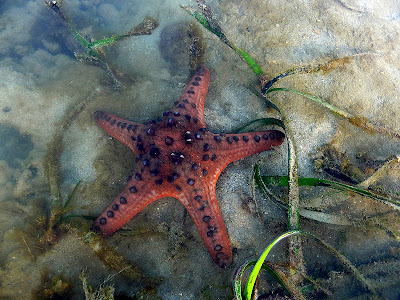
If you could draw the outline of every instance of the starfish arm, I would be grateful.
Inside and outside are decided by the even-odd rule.
[[[232,253],[228,235],[218,203],[215,190],[215,182],[204,181],[198,180],[193,189],[185,191],[185,198],[180,200],[185,206],[192,218],[212,258],[220,267],[224,267],[230,265],[232,261]]]
[[[195,72],[190,81],[179,100],[174,103],[173,111],[179,112],[181,116],[185,117],[189,120],[193,127],[193,130],[197,130],[201,128],[205,128],[204,115],[204,104],[209,84],[210,78],[210,74],[209,69],[201,65]]]
[[[134,179],[131,179],[123,190],[109,205],[94,222],[94,227],[97,231],[101,231],[107,235],[111,235],[147,206],[158,199],[172,195],[170,191],[165,189],[161,189],[154,184],[148,182],[142,181],[139,182]]]
[[[99,126],[101,128],[113,137],[120,141],[126,145],[137,155],[140,153],[137,148],[137,143],[136,138],[138,132],[142,131],[143,125],[139,123],[134,122],[127,120],[106,112],[100,111],[96,111],[94,115],[97,123]]]
[[[273,147],[281,145],[284,140],[284,135],[282,132],[275,130],[252,132],[240,134],[232,134],[220,135],[208,134],[204,140],[204,146],[207,151],[205,152],[208,157],[210,162],[214,161],[214,162],[221,172],[229,163],[231,163],[240,159],[272,148]]]

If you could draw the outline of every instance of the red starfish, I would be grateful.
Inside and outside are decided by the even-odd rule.
[[[223,267],[230,264],[232,259],[231,247],[224,222],[219,207],[216,196],[216,183],[219,176],[229,163],[282,144],[284,137],[283,133],[274,130],[254,132],[241,134],[214,134],[205,129],[204,116],[204,103],[211,75],[206,67],[199,67],[172,110],[163,113],[163,120],[158,123],[154,121],[146,124],[141,124],[126,120],[105,112],[97,111],[95,117],[99,126],[112,136],[127,145],[137,156],[137,171],[128,182],[126,186],[97,219],[94,224],[95,230],[100,230],[109,235],[113,233],[148,205],[154,201],[164,197],[175,197],[185,206],[194,221],[207,248],[213,259],[219,266]]]

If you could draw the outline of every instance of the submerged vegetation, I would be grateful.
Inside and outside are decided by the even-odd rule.
[[[60,191],[60,162],[64,144],[64,134],[83,110],[93,99],[95,93],[90,93],[81,97],[80,102],[70,107],[64,118],[60,123],[52,140],[48,146],[48,150],[44,158],[43,163],[48,180],[50,191],[50,215],[41,217],[39,221],[44,232],[40,239],[40,243],[50,247],[57,243],[61,236],[67,233],[72,234],[84,243],[88,245],[99,259],[111,270],[135,282],[138,282],[151,287],[158,285],[163,281],[160,278],[147,276],[136,266],[127,262],[114,248],[109,246],[103,238],[98,234],[90,230],[88,223],[67,223],[66,221],[72,218],[95,220],[95,216],[75,214],[67,214],[71,211],[78,208],[71,205],[72,201],[80,196],[80,187],[85,184],[79,181],[64,202]],[[111,299],[113,290],[111,286],[101,286],[98,290],[93,291],[89,288],[85,289],[85,293],[88,299]],[[85,288],[85,275],[81,275],[81,279]]]
[[[45,4],[55,12],[68,26],[78,42],[87,52],[82,54],[78,53],[74,53],[77,60],[91,65],[99,67],[104,70],[113,82],[113,86],[116,90],[120,90],[120,83],[119,79],[122,74],[117,69],[110,66],[106,53],[103,48],[112,45],[118,41],[132,36],[143,35],[150,35],[158,26],[158,21],[150,17],[146,17],[141,23],[137,25],[127,32],[122,34],[99,40],[93,41],[95,40],[85,38],[82,34],[80,34],[68,15],[63,8],[63,0],[45,0]]]
[[[233,290],[231,286],[206,285],[201,292],[201,299],[266,299],[274,296],[263,294],[264,280],[262,269],[270,274],[282,288],[275,289],[283,298],[290,296],[294,299],[324,298],[332,295],[334,288],[328,283],[332,278],[318,278],[315,273],[309,274],[305,268],[307,258],[303,257],[304,240],[316,242],[315,252],[326,250],[361,286],[365,295],[373,299],[381,297],[379,286],[372,284],[352,262],[327,242],[312,232],[303,232],[300,217],[322,223],[345,226],[371,227],[381,229],[394,240],[400,240],[399,233],[391,227],[389,216],[400,209],[400,195],[376,184],[391,170],[399,167],[400,157],[391,157],[382,162],[369,161],[371,167],[368,176],[356,166],[351,165],[345,153],[340,153],[331,145],[326,145],[314,159],[315,171],[330,176],[331,180],[319,178],[305,178],[298,175],[296,140],[291,132],[291,123],[272,96],[281,93],[300,95],[324,107],[332,113],[354,125],[370,132],[376,132],[398,140],[400,135],[361,116],[354,116],[344,110],[305,92],[286,87],[273,87],[284,78],[301,74],[326,74],[352,61],[357,56],[350,56],[330,61],[324,64],[295,67],[271,79],[267,78],[261,68],[253,58],[231,41],[210,6],[203,0],[197,0],[201,12],[187,6],[181,6],[206,29],[215,35],[246,62],[261,82],[258,94],[268,105],[280,113],[281,119],[267,118],[254,120],[235,130],[236,132],[266,126],[277,126],[285,130],[288,143],[288,174],[284,176],[263,176],[260,164],[255,164],[252,180],[262,195],[288,214],[288,229],[273,240],[262,253],[258,259],[245,262],[237,269],[233,281]],[[112,280],[117,274],[143,286],[134,299],[160,299],[155,288],[164,281],[158,276],[149,276],[119,253],[117,246],[110,245],[99,235],[89,229],[89,222],[96,217],[72,212],[86,208],[77,206],[89,184],[81,181],[72,187],[68,196],[62,197],[60,183],[61,155],[64,149],[64,135],[74,121],[95,97],[95,91],[81,96],[80,100],[69,107],[64,117],[58,124],[43,161],[50,196],[36,207],[42,207],[41,217],[19,234],[31,260],[37,260],[44,251],[56,246],[59,241],[67,235],[71,235],[88,248],[114,275],[110,276],[98,287],[90,286],[88,276],[90,270],[82,272],[79,276],[86,299],[114,299],[115,290]],[[77,29],[64,9],[61,0],[56,1],[46,0],[45,2],[69,28],[85,52],[80,54],[74,53],[75,59],[102,68],[112,80],[114,89],[120,89],[121,73],[114,67],[104,48],[130,36],[151,34],[158,26],[157,20],[147,17],[139,24],[126,33],[95,41],[83,36]],[[358,219],[349,212],[335,212],[325,211],[323,206],[303,205],[300,195],[300,187],[312,189],[324,189],[325,194],[340,197],[356,195],[388,207],[388,211],[378,211],[373,215],[362,215]],[[40,298],[66,297],[71,291],[71,284],[61,272],[56,275],[42,274],[42,289],[35,294]],[[197,65],[205,48],[199,27],[191,25],[188,33],[193,41],[191,62]],[[288,249],[289,263],[268,261],[272,249],[284,239],[289,240]],[[171,228],[177,238],[169,241],[169,251],[176,255],[185,236],[179,229]],[[145,229],[140,234],[151,235]],[[329,276],[336,276],[333,271]]]
[[[115,290],[113,286],[111,285],[106,285],[106,283],[114,276],[111,276],[104,281],[97,289],[93,289],[93,287],[87,283],[87,276],[85,271],[81,271],[83,272],[80,275],[80,279],[81,279],[85,297],[85,300],[110,300],[114,299],[114,294]]]
[[[326,248],[344,264],[361,283],[365,291],[369,294],[371,299],[378,299],[378,293],[348,259],[323,240],[310,233],[302,232],[300,228],[300,216],[323,222],[341,225],[349,225],[356,222],[343,216],[308,210],[300,206],[299,186],[326,187],[346,192],[355,193],[372,199],[388,205],[396,210],[400,210],[400,195],[380,188],[374,188],[372,184],[388,170],[399,165],[399,158],[390,159],[366,180],[355,185],[315,178],[302,178],[298,176],[298,169],[296,144],[291,133],[290,123],[284,112],[280,110],[275,100],[269,97],[272,92],[292,92],[320,104],[335,114],[343,118],[352,124],[368,131],[383,134],[397,140],[400,139],[399,134],[384,127],[374,124],[364,117],[355,116],[316,97],[291,88],[272,88],[280,79],[297,74],[310,74],[318,72],[325,74],[343,65],[351,62],[355,56],[351,56],[333,60],[325,64],[295,67],[271,79],[263,76],[263,72],[254,59],[229,40],[219,21],[205,0],[197,0],[200,12],[186,6],[181,6],[201,24],[242,57],[253,71],[261,78],[260,94],[270,106],[276,109],[281,115],[282,119],[270,119],[254,120],[244,127],[257,123],[261,125],[277,125],[285,130],[288,143],[288,176],[261,176],[259,164],[255,166],[253,178],[255,183],[266,197],[283,209],[287,211],[290,230],[277,237],[265,250],[257,261],[249,261],[240,266],[236,272],[233,287],[236,300],[247,299],[258,299],[257,283],[260,277],[261,269],[267,270],[277,280],[294,299],[305,299],[319,291],[326,296],[330,296],[331,292],[306,275],[301,239],[297,236],[300,234],[315,239],[318,243]],[[291,264],[283,270],[276,264],[266,261],[268,253],[279,241],[289,237],[289,260]],[[288,201],[284,202],[272,192],[271,188],[278,185],[288,187]],[[244,293],[242,293],[242,278],[244,271],[254,265],[252,272],[245,285]],[[398,240],[398,234],[387,229],[388,234]],[[385,226],[378,221],[372,225],[379,227]],[[346,175],[342,175],[340,171],[335,173],[342,179]],[[311,290],[307,286],[307,280],[311,285]]]

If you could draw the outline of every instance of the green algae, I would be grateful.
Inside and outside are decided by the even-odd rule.
[[[35,299],[56,299],[69,298],[71,295],[71,284],[61,273],[53,277],[49,275],[48,271],[42,271],[41,278],[42,283],[38,291],[34,291]]]
[[[56,235],[54,232],[54,228],[57,223],[69,209],[65,205],[69,203],[69,200],[63,203],[60,190],[60,172],[61,164],[60,166],[61,155],[63,151],[63,133],[70,127],[72,123],[84,109],[89,102],[93,100],[94,92],[90,92],[83,96],[79,101],[80,102],[74,104],[65,115],[59,126],[58,126],[51,142],[49,143],[47,152],[43,159],[43,165],[45,173],[49,183],[50,191],[51,212],[48,221],[48,229],[42,238],[42,242],[51,244],[56,239]]]
[[[114,68],[109,64],[109,60],[103,48],[109,46],[110,46],[119,41],[133,36],[144,35],[151,35],[158,26],[158,21],[150,17],[145,17],[143,21],[127,32],[119,35],[115,35],[105,39],[97,40],[87,39],[79,32],[69,16],[63,9],[63,2],[66,0],[46,0],[44,4],[51,9],[65,22],[76,39],[79,43],[86,51],[86,53],[74,53],[77,60],[103,69],[106,73],[113,81],[113,85],[114,89],[118,90],[121,88],[119,79],[121,72]]]
[[[88,284],[87,280],[87,276],[85,271],[83,271],[79,276],[82,282],[82,285],[85,297],[85,300],[113,300],[114,298],[114,294],[115,290],[113,286],[114,285],[106,285],[107,281],[109,281],[112,277],[111,278],[107,278],[98,288],[94,289],[93,288],[92,286]]]

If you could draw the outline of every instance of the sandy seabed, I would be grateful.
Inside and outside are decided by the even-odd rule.
[[[63,6],[80,33],[96,40],[127,31],[148,16],[158,19],[159,26],[151,35],[130,37],[105,49],[109,64],[121,74],[121,89],[116,91],[104,70],[76,61],[74,52],[85,53],[64,22],[40,0],[24,1],[3,0],[0,4],[0,200],[0,299],[83,299],[84,292],[80,275],[85,271],[86,280],[92,287],[113,286],[115,296],[137,299],[232,299],[232,280],[235,270],[248,259],[256,259],[270,242],[288,229],[286,212],[276,207],[258,192],[252,197],[251,177],[254,164],[259,161],[263,175],[287,175],[287,145],[244,159],[229,166],[222,174],[217,185],[217,194],[234,252],[232,266],[220,270],[212,261],[192,221],[182,205],[174,199],[163,199],[152,204],[109,239],[93,237],[88,230],[91,221],[79,218],[66,220],[58,227],[50,244],[42,243],[49,222],[54,184],[49,183],[49,164],[56,164],[52,169],[59,180],[60,194],[65,202],[79,181],[79,186],[70,204],[71,214],[97,216],[123,188],[126,178],[135,168],[135,157],[125,146],[107,136],[94,122],[93,112],[99,109],[139,122],[156,119],[180,97],[190,75],[188,50],[191,40],[184,37],[193,19],[178,4],[184,4],[196,8],[196,1],[87,1],[65,0]],[[231,40],[255,59],[270,79],[294,67],[323,64],[336,59],[347,58],[345,63],[327,72],[294,75],[281,80],[276,86],[296,89],[320,98],[339,108],[396,132],[400,131],[400,4],[397,0],[373,1],[294,1],[225,0],[209,2]],[[399,210],[367,197],[320,188],[300,187],[301,208],[324,213],[318,216],[300,217],[300,228],[323,238],[349,259],[381,298],[399,299]],[[322,106],[293,93],[277,92],[271,95],[285,117],[285,125],[291,129],[297,149],[300,176],[322,178],[357,184],[366,180],[388,161],[399,155],[400,141],[375,132],[367,131],[355,126]],[[254,92],[258,83],[257,77],[235,53],[209,32],[199,27],[205,47],[202,62],[211,70],[211,82],[205,105],[205,120],[211,132],[227,132],[251,120],[278,115]],[[303,250],[308,274],[329,291],[329,295],[316,292],[308,296],[315,299],[370,299],[371,295],[328,251],[312,241],[304,239]],[[370,187],[400,193],[399,164],[393,162]],[[270,296],[279,289],[275,280],[266,276],[260,282],[260,295]],[[268,258],[274,262],[287,262],[285,243]],[[284,199],[287,191],[283,188],[273,190]]]

